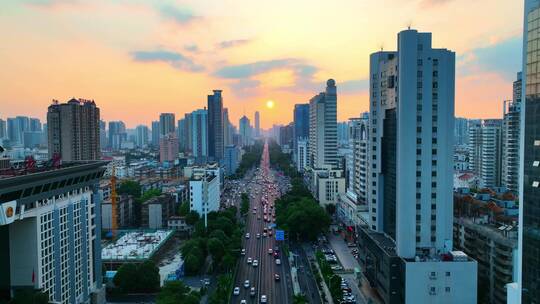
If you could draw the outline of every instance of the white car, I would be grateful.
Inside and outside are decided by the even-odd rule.
[[[261,236],[260,233],[257,233],[256,236],[257,239],[260,239]]]
[[[276,265],[281,265],[281,260],[280,259],[276,259]]]
[[[255,296],[256,294],[256,292],[255,287],[251,287],[250,292],[250,296]]]
[[[234,295],[236,296],[240,294],[240,288],[239,287],[235,287],[233,292],[233,296]]]
[[[240,302],[240,304],[246,304],[247,303],[245,299],[242,299]]]
[[[261,295],[261,299],[260,303],[267,303],[267,299],[266,295]]]
[[[245,248],[241,250],[241,255],[245,255],[246,253],[246,249]]]
[[[255,267],[259,266],[258,265],[258,260],[253,260],[252,266],[253,265]]]
[[[248,239],[250,238],[250,233],[246,233],[245,238]]]
[[[247,264],[251,264],[252,263],[252,259],[253,258],[249,257],[247,259]]]
[[[273,253],[273,249],[271,248],[268,249],[268,254],[272,254]]]
[[[245,280],[244,285],[245,288],[249,288],[250,287],[250,283],[249,280]]]

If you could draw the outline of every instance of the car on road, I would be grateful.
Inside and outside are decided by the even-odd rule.
[[[280,279],[280,278],[279,274],[274,274],[274,279],[275,281],[279,281]]]
[[[250,281],[249,280],[245,280],[244,285],[245,288],[249,288],[250,286]]]
[[[276,259],[276,265],[281,265],[281,260],[280,259]]]
[[[265,231],[263,234],[263,237],[267,237],[267,233]]]
[[[240,294],[240,288],[239,287],[235,287],[233,292],[233,296],[234,295],[236,296]]]
[[[245,238],[248,239],[250,238],[250,233],[246,233]]]
[[[251,287],[250,292],[250,296],[252,296],[252,297],[256,295],[256,292],[255,287]]]
[[[267,303],[267,296],[265,295],[261,295],[261,299],[260,303]]]
[[[247,304],[246,300],[244,299],[243,298],[240,302],[240,304]]]
[[[245,255],[246,254],[246,250],[244,247],[241,251],[241,255]]]
[[[259,266],[258,265],[258,260],[253,260],[252,266],[253,265],[255,267]]]
[[[268,254],[272,255],[271,254],[273,253],[273,249],[271,248],[268,249]]]
[[[247,259],[247,264],[251,264],[252,263],[252,259],[253,258],[249,257]]]
[[[261,236],[260,233],[257,233],[256,236],[257,239],[260,239]]]

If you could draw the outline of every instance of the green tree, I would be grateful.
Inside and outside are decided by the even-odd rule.
[[[295,295],[293,298],[293,304],[306,304],[308,303],[306,297],[303,295]]]
[[[190,206],[189,202],[185,201],[183,202],[182,202],[178,208],[178,215],[182,216],[186,216],[190,211]]]
[[[199,214],[195,211],[190,211],[186,216],[186,223],[189,225],[194,225],[199,219]]]
[[[209,253],[212,255],[212,258],[215,262],[220,263],[225,253],[225,248],[223,242],[219,239],[215,238],[211,238],[210,240],[209,238],[207,245]]]
[[[141,264],[137,267],[138,283],[138,291],[149,292],[154,292],[160,289],[160,280],[159,269],[153,261],[147,260]]]
[[[138,285],[137,278],[138,280],[138,274],[136,265],[132,263],[125,263],[119,268],[113,280],[113,282],[118,289],[123,293],[129,293],[134,291]]]
[[[181,281],[170,281],[165,283],[165,284],[158,295],[156,303],[159,304],[175,304],[179,303],[190,304],[197,304],[200,302],[200,298],[199,294],[193,291],[188,287]]]
[[[141,195],[141,186],[138,182],[130,180],[126,180],[122,182],[121,182],[117,190],[118,194],[124,194],[131,195],[136,198],[139,198]]]
[[[193,275],[198,274],[204,262],[203,258],[204,257],[195,255],[196,254],[189,253],[184,259],[184,265],[185,273],[188,275]]]

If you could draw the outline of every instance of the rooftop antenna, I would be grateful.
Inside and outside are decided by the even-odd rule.
[[[412,21],[409,21],[408,25],[407,23],[407,29],[410,30],[412,25]]]

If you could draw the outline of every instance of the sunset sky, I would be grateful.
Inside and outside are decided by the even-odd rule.
[[[523,1],[511,0],[278,0],[268,1],[246,0],[208,0],[180,1],[154,0],[3,0],[0,12],[0,119],[23,114],[44,119],[51,99],[65,101],[72,97],[94,99],[100,108],[103,120],[124,120],[129,127],[157,120],[160,112],[173,112],[178,117],[206,105],[206,96],[214,89],[222,89],[225,104],[235,125],[244,113],[252,119],[254,110],[261,110],[261,125],[266,128],[275,123],[286,123],[292,120],[292,108],[295,103],[304,103],[324,88],[326,79],[335,78],[338,89],[338,120],[357,116],[368,109],[368,86],[369,54],[381,49],[396,50],[397,32],[410,26],[424,32],[432,32],[434,47],[456,51],[456,115],[473,118],[496,118],[502,116],[502,101],[512,97],[512,82],[520,68]],[[275,107],[269,110],[265,105],[268,100],[275,101]]]

